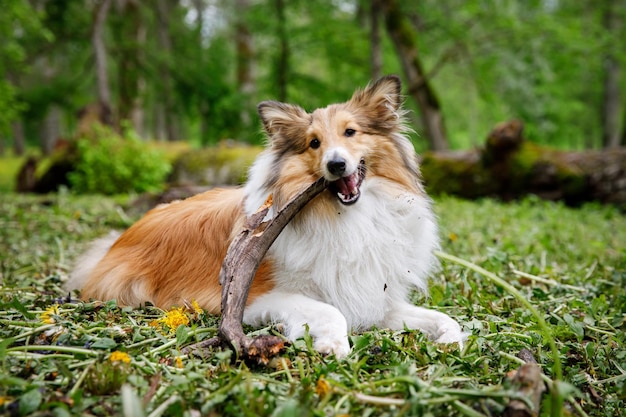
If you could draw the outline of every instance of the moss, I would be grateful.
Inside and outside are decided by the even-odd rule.
[[[498,196],[505,199],[518,198],[528,194],[539,194],[551,199],[562,198],[571,203],[583,199],[589,187],[587,175],[567,158],[569,153],[525,141],[514,151],[493,161],[485,160],[483,150],[477,150],[466,152],[450,152],[444,153],[428,152],[423,155],[422,170],[429,193],[457,195],[466,198],[475,198],[485,196]]]
[[[481,164],[477,162],[479,155],[476,151],[468,153],[441,153],[427,152],[423,154],[421,166],[421,171],[429,193],[434,195],[441,194],[457,195],[469,198],[473,198],[487,195],[493,187],[491,185],[491,178],[489,172],[485,170]]]
[[[20,169],[24,163],[26,157],[20,156],[7,155],[0,157],[0,192],[9,192],[15,190],[15,180]]]
[[[169,181],[177,184],[220,185],[234,185],[244,183],[246,176],[247,170],[262,149],[261,147],[243,146],[220,146],[188,151],[180,156],[175,163],[174,171]]]
[[[150,142],[150,147],[160,150],[170,163],[174,163],[180,156],[192,150],[191,145],[187,142],[179,141],[174,142]]]
[[[531,142],[524,141],[516,152],[513,153],[511,161],[511,166],[513,171],[525,173],[530,171],[538,161],[545,158],[547,148],[541,147]]]

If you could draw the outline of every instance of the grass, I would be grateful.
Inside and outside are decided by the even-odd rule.
[[[216,335],[218,319],[192,309],[168,313],[152,307],[132,310],[112,303],[68,303],[61,288],[74,257],[84,249],[88,241],[112,229],[126,227],[136,219],[127,198],[77,197],[63,193],[40,197],[0,193],[0,414],[41,416],[90,415],[162,416],[230,415],[253,416],[399,415],[464,416],[500,415],[505,405],[521,393],[507,380],[507,373],[520,367],[519,352],[527,348],[541,365],[547,383],[559,379],[557,400],[566,400],[552,415],[620,416],[626,404],[626,218],[614,208],[592,205],[576,209],[532,199],[509,205],[489,200],[470,202],[445,197],[435,202],[442,229],[442,269],[433,277],[429,299],[415,295],[415,300],[456,317],[472,334],[464,347],[433,344],[416,331],[393,332],[382,329],[352,335],[353,353],[344,361],[314,353],[309,337],[297,342],[266,368],[231,361],[231,352],[218,350],[200,357],[182,354],[181,348]],[[546,395],[540,413],[550,416],[556,393]],[[276,333],[273,328],[247,330]]]

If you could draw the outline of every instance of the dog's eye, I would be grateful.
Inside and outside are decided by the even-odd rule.
[[[318,138],[313,138],[310,142],[310,146],[312,149],[316,149],[320,147],[321,143]]]
[[[348,129],[345,130],[344,135],[344,136],[349,137],[351,137],[355,135],[356,131],[353,129],[348,128]]]

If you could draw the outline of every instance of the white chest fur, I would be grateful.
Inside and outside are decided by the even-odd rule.
[[[388,195],[384,180],[374,178],[366,181],[362,188],[362,197],[352,206],[343,206],[337,203],[337,215],[330,218],[316,218],[309,216],[296,223],[289,224],[273,244],[268,254],[275,261],[277,289],[292,293],[298,293],[335,306],[346,318],[349,327],[357,329],[380,325],[387,311],[397,302],[406,300],[409,291],[413,287],[427,291],[427,276],[436,262],[432,253],[438,244],[437,231],[430,205],[426,198],[410,194]]]

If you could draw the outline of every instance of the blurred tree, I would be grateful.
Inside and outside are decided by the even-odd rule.
[[[354,89],[385,73],[404,73],[406,93],[416,96],[405,104],[419,117],[414,119],[417,149],[475,146],[496,121],[517,118],[524,120],[527,137],[537,142],[565,147],[599,147],[625,136],[626,108],[623,95],[626,79],[618,73],[625,60],[624,7],[608,0],[575,2],[499,0],[496,4],[487,0],[308,0],[233,0],[157,0],[153,3],[136,0],[16,0],[7,3],[0,18],[0,128],[5,138],[12,137],[16,150],[22,152],[24,139],[30,144],[50,149],[57,137],[71,134],[76,124],[75,111],[102,98],[109,105],[109,115],[132,121],[134,128],[148,138],[188,139],[200,144],[211,144],[228,137],[252,142],[260,139],[253,103],[267,99],[289,100],[311,109],[349,98]],[[447,141],[432,142],[437,135]]]
[[[274,5],[276,13],[277,23],[277,28],[278,50],[276,60],[276,75],[277,79],[276,84],[278,88],[278,100],[284,102],[288,101],[288,95],[287,88],[289,80],[289,65],[290,51],[286,25],[286,6],[284,0],[274,0]]]
[[[252,120],[249,109],[253,107],[251,99],[256,89],[253,72],[254,58],[253,37],[248,24],[248,16],[250,7],[249,0],[235,0],[236,13],[235,22],[235,34],[237,69],[237,89],[239,94],[242,98],[241,121],[245,127],[250,128],[252,124]]]
[[[382,43],[380,29],[380,22],[383,10],[381,3],[382,0],[370,0],[369,5],[370,9],[369,13],[370,21],[370,43],[371,47],[370,51],[371,67],[371,78],[374,80],[378,79],[383,75],[383,66]]]
[[[158,73],[160,81],[157,85],[158,90],[156,104],[157,138],[164,138],[168,141],[173,141],[178,139],[177,129],[175,123],[173,80],[171,69],[175,62],[174,51],[172,47],[171,30],[170,20],[176,5],[174,2],[167,0],[157,0],[157,5],[156,9],[157,17],[157,23],[156,27],[158,43]],[[201,16],[201,12],[197,15]]]
[[[20,97],[20,74],[28,69],[26,44],[35,42],[44,44],[52,40],[52,35],[42,24],[42,13],[33,8],[27,0],[16,0],[8,2],[3,2],[0,17],[0,154],[4,152],[5,146],[5,138],[12,135],[14,151],[17,155],[23,154],[25,147],[25,137],[24,126],[20,118],[20,113],[26,109],[26,105]]]
[[[146,42],[147,31],[144,14],[149,11],[141,7],[140,0],[117,0],[113,12],[109,17],[112,36],[113,40],[110,49],[116,63],[117,79],[117,119],[120,124],[129,123],[138,134],[142,135],[144,120],[144,106],[142,102],[145,93],[146,83],[144,74]]]
[[[432,150],[447,150],[449,147],[439,100],[428,77],[423,68],[422,60],[416,44],[416,35],[409,21],[400,8],[400,4],[395,0],[388,0],[383,3],[386,27],[395,47],[408,83],[408,92],[418,105],[425,134]]]
[[[620,62],[624,60],[626,50],[625,37],[610,35],[602,23],[602,2],[549,2],[534,0],[522,3],[514,0],[502,0],[495,5],[487,0],[425,0],[418,3],[405,2],[405,8],[413,23],[421,28],[417,40],[428,67],[437,69],[437,75],[431,79],[440,96],[446,112],[455,116],[446,120],[451,142],[455,147],[464,146],[490,128],[485,122],[516,118],[524,120],[528,137],[538,142],[563,147],[601,147],[602,131],[600,112],[603,100],[603,54],[612,50]],[[624,89],[623,78],[619,88]]]
[[[94,55],[98,101],[102,112],[102,122],[108,125],[112,125],[113,121],[111,91],[109,83],[107,56],[104,34],[106,19],[113,0],[99,0],[94,3],[92,11],[93,18],[92,35],[91,37]]]
[[[621,99],[620,94],[620,77],[621,67],[619,57],[616,51],[612,48],[607,48],[604,58],[604,77],[602,115],[602,143],[604,147],[615,147],[619,146],[621,141],[620,128]],[[604,0],[603,23],[609,39],[620,36],[624,17],[624,8],[622,2],[616,2],[612,0]]]

